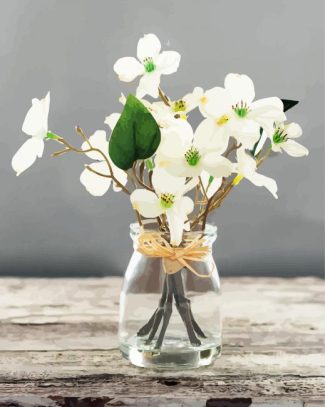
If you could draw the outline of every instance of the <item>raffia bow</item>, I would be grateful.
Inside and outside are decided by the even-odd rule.
[[[199,236],[185,243],[184,247],[172,247],[169,242],[160,235],[162,234],[155,232],[143,232],[138,239],[137,251],[146,256],[151,257],[158,257],[163,259],[163,267],[166,274],[174,274],[180,271],[184,267],[185,267],[198,277],[205,278],[209,278],[214,270],[214,264],[209,274],[200,274],[187,262],[198,262],[203,261],[206,256],[210,253],[210,249],[206,244],[205,239]]]

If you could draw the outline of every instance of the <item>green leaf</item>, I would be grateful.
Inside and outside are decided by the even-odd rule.
[[[112,133],[109,145],[109,155],[116,166],[124,170],[131,168],[134,162],[139,159],[146,159],[151,157],[155,152],[160,144],[161,136],[159,127],[155,120],[149,111],[136,97],[130,94],[127,99],[122,113]]]

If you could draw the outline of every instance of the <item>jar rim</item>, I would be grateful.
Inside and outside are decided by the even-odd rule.
[[[189,234],[192,236],[198,235],[202,235],[209,237],[216,237],[217,235],[217,226],[210,224],[206,224],[205,228],[202,232],[202,230],[188,231],[183,231],[184,235]],[[144,229],[147,231],[158,231],[156,220],[150,219],[146,219],[142,221],[145,227]],[[132,234],[137,235],[143,230],[141,226],[137,223],[135,222],[130,224],[130,230]],[[150,224],[154,225],[152,226],[154,227],[150,228]]]

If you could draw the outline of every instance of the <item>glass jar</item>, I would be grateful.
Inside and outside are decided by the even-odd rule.
[[[130,233],[134,243],[134,252],[127,268],[120,297],[119,341],[122,355],[136,366],[165,369],[173,369],[194,368],[211,364],[221,351],[220,285],[218,272],[212,256],[212,245],[217,236],[217,228],[208,224],[205,231],[184,232],[183,243],[189,244],[200,239],[201,245],[206,250],[204,258],[199,261],[185,261],[185,267],[182,266],[166,270],[165,257],[151,257],[140,252],[139,245],[139,238],[144,231],[138,224],[131,224]],[[163,233],[156,230],[157,237]]]

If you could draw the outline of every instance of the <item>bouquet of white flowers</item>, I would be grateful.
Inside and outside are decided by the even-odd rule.
[[[146,254],[167,257],[164,251],[167,243],[171,249],[186,247],[183,232],[205,230],[208,216],[221,205],[230,192],[244,179],[258,186],[264,187],[277,199],[277,185],[274,179],[261,174],[258,169],[270,154],[284,151],[292,157],[308,156],[308,150],[295,140],[302,135],[302,128],[296,123],[287,123],[286,111],[299,102],[272,97],[255,100],[254,82],[246,75],[230,73],[225,78],[224,87],[217,86],[205,91],[199,87],[194,87],[193,91],[180,98],[172,99],[164,93],[160,85],[161,76],[176,73],[182,56],[176,51],[161,51],[161,43],[155,34],[148,34],[140,39],[137,46],[137,58],[125,57],[118,59],[114,66],[114,70],[121,81],[130,82],[140,77],[135,96],[131,94],[126,98],[122,95],[119,100],[124,107],[122,113],[112,113],[104,120],[112,132],[108,139],[105,130],[97,130],[88,138],[80,127],[75,128],[83,143],[77,147],[48,129],[48,119],[50,100],[49,92],[44,99],[33,99],[21,129],[30,137],[12,158],[12,166],[18,176],[34,163],[37,157],[43,157],[44,140],[58,143],[62,148],[52,155],[56,157],[72,152],[87,155],[93,161],[85,165],[80,177],[81,182],[89,193],[95,196],[103,196],[112,184],[114,191],[122,191],[128,195],[140,226],[145,230],[146,223],[143,218],[154,219],[157,230],[163,233],[167,242],[163,244],[152,236],[142,243],[140,250]],[[204,118],[194,131],[189,121],[190,113],[197,108]],[[184,262],[188,258],[196,260],[200,259],[197,249],[192,248],[192,252],[178,257]],[[152,254],[153,239],[159,254]],[[151,96],[150,101],[144,97]]]

